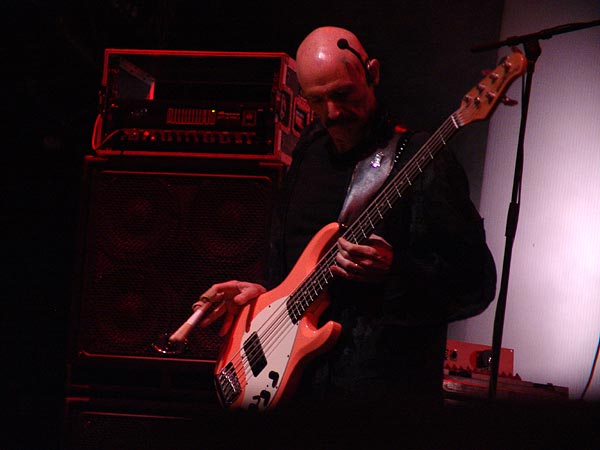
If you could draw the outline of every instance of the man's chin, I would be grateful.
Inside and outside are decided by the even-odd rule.
[[[340,153],[350,150],[360,143],[363,135],[363,128],[357,123],[351,124],[329,126],[328,131],[336,147]]]
[[[332,139],[338,152],[342,153],[346,152],[350,150],[357,144],[357,140],[347,135],[342,136],[334,135],[336,134],[331,134]]]
[[[329,130],[329,134],[339,153],[344,153],[351,149],[357,144],[357,140],[355,135],[351,133],[336,133],[336,129],[332,130]]]
[[[348,144],[344,142],[340,141],[333,139],[337,153],[344,153],[350,150],[351,148],[352,147]]]

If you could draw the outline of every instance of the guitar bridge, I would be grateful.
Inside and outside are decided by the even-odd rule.
[[[232,363],[230,362],[219,372],[215,378],[218,393],[222,403],[226,406],[229,406],[238,398],[242,391],[238,376]]]

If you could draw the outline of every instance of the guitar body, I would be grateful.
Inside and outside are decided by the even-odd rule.
[[[330,349],[335,343],[341,331],[341,324],[331,321],[317,329],[318,320],[323,311],[330,305],[326,291],[320,294],[296,323],[285,311],[288,297],[303,281],[319,261],[324,251],[334,243],[338,236],[338,223],[332,223],[321,229],[312,239],[285,280],[280,285],[258,297],[255,302],[242,310],[235,321],[226,341],[222,348],[215,369],[215,382],[223,405],[234,409],[267,410],[288,399],[293,393],[302,373],[304,365],[318,355]],[[259,336],[261,350],[255,350],[256,346],[246,347],[253,336]],[[265,354],[252,370],[252,355],[257,352]],[[234,369],[234,373],[226,369],[228,365]],[[235,375],[237,382],[231,380]],[[227,374],[223,381],[223,372]]]

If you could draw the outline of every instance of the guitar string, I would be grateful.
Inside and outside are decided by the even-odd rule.
[[[374,200],[375,208],[367,208],[345,234],[357,243],[367,236],[364,230],[367,226],[366,219],[370,228],[383,217],[380,210],[382,206],[386,207],[386,212],[393,207],[393,203],[398,199],[403,191],[399,192],[397,184],[402,184],[406,189],[406,183],[411,184],[411,180],[421,172],[425,164],[429,162],[427,156],[433,159],[435,153],[446,144],[445,135],[448,140],[452,133],[458,129],[462,120],[460,115],[455,111],[427,141],[408,163],[406,169],[402,169]],[[289,299],[300,315],[304,314],[310,303],[303,308],[298,306],[299,300],[295,297],[304,290],[297,289],[277,308],[281,310],[285,307],[285,315],[280,311],[274,313],[275,320],[268,324],[266,331],[260,328],[256,331],[261,347],[246,354],[246,358],[241,357],[241,348],[232,358],[232,362],[238,355],[240,363],[233,364],[237,372],[242,369],[246,377],[250,376],[248,369],[252,360],[262,353],[266,356],[270,356],[273,348],[277,347],[281,341],[281,337],[288,333],[290,327],[285,327],[291,323],[288,319],[289,313]],[[316,290],[315,281],[323,291],[318,275],[323,271],[321,267],[319,271],[315,270],[299,286],[310,285]],[[317,264],[317,268],[327,261],[327,268],[335,261],[335,252],[330,251]],[[327,277],[323,277],[325,286],[329,281]],[[441,145],[434,143],[437,139],[441,140]],[[319,294],[314,298],[309,294],[312,303]],[[306,293],[300,296],[306,301]],[[455,122],[455,118],[459,118],[459,123]],[[331,277],[331,270],[327,269]],[[396,183],[399,179],[401,183]]]

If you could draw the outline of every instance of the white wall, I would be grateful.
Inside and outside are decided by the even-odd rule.
[[[515,371],[523,380],[569,387],[571,399],[579,399],[591,370],[600,331],[600,26],[553,36],[540,42],[542,52],[536,64],[526,133],[520,215],[511,263],[502,347],[515,349]],[[494,255],[500,281],[504,257],[506,216],[511,197],[520,117],[520,106],[511,108],[500,106],[491,119],[482,188],[480,211],[485,219],[488,241]],[[532,33],[559,25],[600,20],[600,0],[506,0],[500,39]],[[496,306],[495,301],[482,315],[450,325],[449,338],[491,346]],[[600,400],[600,366],[585,399]],[[520,100],[522,82],[518,81],[508,90],[511,97]],[[509,53],[509,49],[503,48],[498,55]]]

